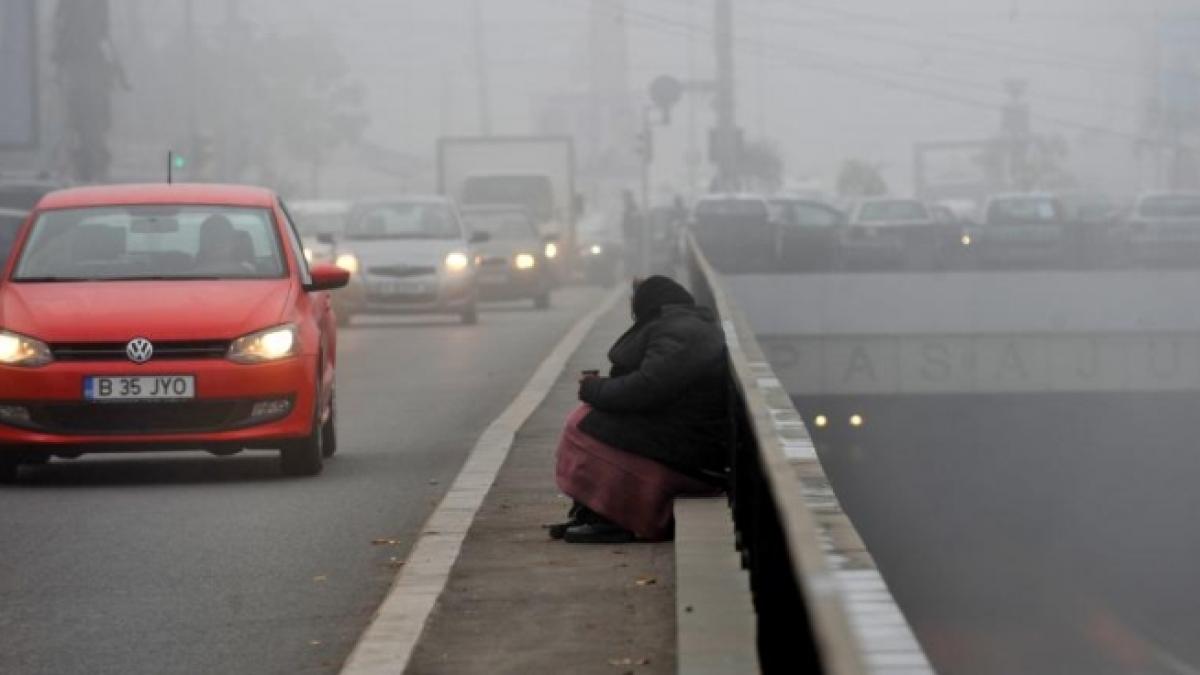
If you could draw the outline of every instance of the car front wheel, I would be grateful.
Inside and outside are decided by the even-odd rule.
[[[318,411],[314,413],[311,432],[304,438],[288,442],[280,449],[280,465],[283,474],[290,476],[316,476],[323,470],[323,460],[325,456],[323,442],[325,437],[324,430],[325,425],[320,422],[319,406]]]
[[[336,392],[330,402],[330,413],[329,418],[321,425],[322,447],[323,457],[328,458],[333,457],[336,453],[338,448],[336,424],[337,417],[336,398]]]

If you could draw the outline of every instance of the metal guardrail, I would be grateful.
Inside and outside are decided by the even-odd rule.
[[[743,564],[749,572],[757,620],[757,640],[761,667],[764,673],[817,673],[852,674],[900,671],[912,673],[933,672],[849,520],[831,490],[800,417],[772,373],[748,323],[723,289],[719,276],[694,240],[689,236],[687,262],[692,289],[700,303],[714,308],[724,324],[735,393],[732,404],[736,430],[733,448],[730,499]]]

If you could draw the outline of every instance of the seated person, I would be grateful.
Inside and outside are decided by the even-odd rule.
[[[608,352],[612,367],[609,377],[586,375],[580,380],[580,406],[569,418],[558,448],[556,476],[559,489],[576,501],[567,522],[550,527],[550,536],[574,543],[618,543],[636,540],[670,540],[673,530],[673,498],[687,494],[715,494],[725,484],[732,422],[727,404],[730,382],[724,336],[718,321],[710,309],[698,307],[689,292],[668,277],[654,276],[636,284],[632,300],[634,324]]]
[[[228,218],[223,215],[216,214],[208,217],[201,224],[198,244],[193,271],[200,275],[215,275],[243,276],[252,274],[256,271],[252,262],[253,252],[246,250],[246,239],[241,232],[236,229]]]

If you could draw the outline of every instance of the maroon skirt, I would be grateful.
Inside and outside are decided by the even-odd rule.
[[[683,495],[713,495],[721,492],[711,485],[673,470],[657,462],[605,444],[582,432],[577,426],[592,408],[582,403],[568,418],[557,452],[556,482],[561,491],[600,515],[645,540],[662,540],[671,537],[674,498]]]

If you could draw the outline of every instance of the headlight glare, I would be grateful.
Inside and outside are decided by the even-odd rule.
[[[532,254],[522,253],[515,256],[515,266],[519,269],[524,270],[533,269],[536,265],[536,259]]]
[[[598,256],[603,252],[603,248],[599,245],[593,244],[589,249],[590,254],[594,256]]]
[[[544,254],[547,259],[553,259],[557,257],[558,253],[558,245],[554,242],[549,242],[545,244]]]
[[[37,367],[52,363],[53,357],[49,348],[46,344],[36,339],[7,331],[0,330],[0,365],[27,367]]]
[[[452,272],[461,272],[469,267],[470,261],[466,254],[460,252],[452,252],[445,257],[445,267]]]
[[[245,336],[234,341],[229,350],[229,359],[235,362],[245,364],[253,364],[279,360],[296,355],[298,341],[297,328],[293,325],[285,325],[264,330]]]
[[[336,266],[352,274],[356,274],[359,270],[359,262],[356,256],[350,253],[344,253],[337,256],[335,263]]]

